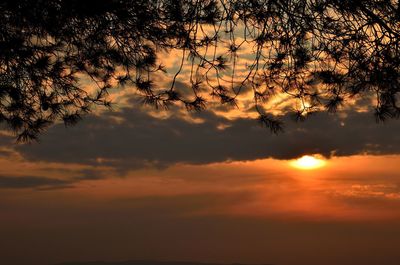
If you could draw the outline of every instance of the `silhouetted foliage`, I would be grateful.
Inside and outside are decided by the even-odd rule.
[[[224,104],[237,105],[238,96],[249,87],[253,92],[254,108],[260,115],[259,120],[274,132],[282,130],[281,122],[263,104],[274,94],[284,92],[302,104],[295,110],[298,120],[322,108],[333,111],[357,95],[368,97],[374,94],[375,113],[377,120],[399,117],[398,95],[400,90],[400,9],[399,0],[202,0],[96,0],[86,1],[68,0],[14,0],[0,2],[0,119],[11,127],[21,140],[32,140],[51,123],[60,119],[67,125],[76,123],[84,113],[90,112],[94,105],[110,106],[107,96],[109,89],[122,85],[134,84],[146,103],[159,107],[167,107],[171,104],[182,104],[189,110],[199,111],[206,108],[209,94]],[[157,58],[159,50],[179,50],[182,54],[182,63],[167,88],[159,88],[152,79],[153,73],[166,71]],[[191,64],[190,84],[194,96],[183,96],[176,86],[176,81],[186,62]],[[240,61],[239,50],[249,46],[254,54],[248,61],[245,73],[238,73],[237,66]]]

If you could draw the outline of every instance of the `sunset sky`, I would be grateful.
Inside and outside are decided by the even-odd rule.
[[[352,98],[347,105],[334,114],[323,112],[312,115],[303,122],[295,122],[289,110],[297,107],[295,102],[280,94],[273,96],[266,106],[283,120],[285,129],[283,133],[273,134],[255,121],[251,91],[242,92],[238,107],[230,107],[214,102],[203,112],[188,112],[183,106],[172,106],[168,111],[141,105],[134,87],[112,89],[110,96],[115,104],[112,111],[99,108],[71,128],[59,122],[40,135],[38,143],[16,143],[14,136],[6,129],[0,131],[0,265],[49,265],[70,261],[84,261],[156,260],[288,265],[398,265],[400,258],[400,120],[377,124],[370,107],[372,99],[368,97]],[[160,87],[168,86],[179,65],[180,52],[172,51],[160,56],[168,71],[168,75],[154,75],[154,82]],[[237,67],[237,79],[242,78],[254,52],[244,47],[239,51],[242,59]],[[184,65],[176,84],[182,93],[190,93],[188,82],[190,69]],[[88,91],[95,89],[83,79],[81,83]]]
[[[213,262],[265,263],[294,265],[319,264],[398,264],[400,237],[400,154],[399,121],[391,121],[385,124],[376,124],[371,113],[352,111],[344,111],[338,114],[318,114],[299,124],[285,117],[286,132],[275,136],[251,119],[219,114],[214,110],[190,114],[178,108],[166,112],[150,110],[126,100],[115,111],[101,112],[88,116],[74,127],[65,128],[61,123],[42,135],[38,143],[16,144],[13,137],[4,131],[1,138],[0,217],[0,246],[2,263],[21,265],[51,264],[68,261],[155,259]],[[321,161],[314,166],[315,161],[295,161],[304,155],[312,155]]]

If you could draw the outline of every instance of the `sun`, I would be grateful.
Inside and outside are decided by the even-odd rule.
[[[296,168],[304,170],[310,170],[320,168],[326,165],[326,161],[320,158],[315,156],[306,155],[302,157],[295,160],[291,162],[291,165]]]

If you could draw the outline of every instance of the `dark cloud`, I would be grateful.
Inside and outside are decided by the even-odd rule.
[[[53,190],[60,189],[73,188],[76,183],[83,181],[87,181],[98,180],[102,179],[107,178],[110,173],[98,168],[94,167],[93,168],[74,170],[62,168],[42,168],[48,173],[53,173],[61,171],[68,174],[69,178],[67,179],[54,178],[41,176],[0,176],[0,189],[21,189],[30,188],[38,190]],[[113,175],[118,175],[116,171]]]
[[[188,163],[199,164],[232,160],[252,160],[270,157],[278,159],[291,159],[306,154],[319,153],[327,157],[332,155],[343,156],[366,153],[371,154],[400,154],[400,122],[396,120],[391,121],[386,124],[377,124],[371,113],[348,112],[345,118],[326,113],[316,114],[304,122],[296,123],[288,115],[283,117],[286,127],[285,134],[274,135],[251,119],[237,119],[232,121],[209,112],[204,112],[192,115],[204,119],[204,123],[192,123],[177,116],[166,119],[155,118],[137,108],[124,108],[120,112],[106,113],[101,116],[89,116],[76,126],[67,129],[62,125],[56,125],[43,135],[39,144],[17,146],[18,151],[28,159],[35,160],[111,165],[121,169],[132,169],[148,166],[166,166],[177,163]]]
[[[73,179],[76,181],[93,180],[97,180],[106,178],[108,174],[103,171],[105,170],[94,168],[90,169],[84,169],[80,170],[77,172],[74,173],[78,175]]]
[[[14,177],[0,176],[0,188],[20,189],[27,188],[33,188],[46,190],[51,189],[60,189],[72,187],[72,182],[67,180],[56,179],[44,177],[36,176],[24,176]]]

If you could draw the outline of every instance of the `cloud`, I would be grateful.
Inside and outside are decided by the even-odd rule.
[[[139,168],[147,166],[164,167],[178,163],[201,164],[226,161],[242,161],[266,158],[291,159],[306,154],[318,153],[327,156],[346,156],[366,153],[371,154],[400,154],[400,122],[396,120],[383,124],[376,124],[371,113],[348,112],[345,117],[324,113],[316,114],[304,122],[298,123],[292,121],[289,114],[283,117],[286,127],[285,134],[274,135],[251,119],[240,119],[230,120],[207,111],[193,114],[193,118],[201,118],[202,123],[194,123],[177,115],[164,119],[154,117],[139,108],[127,107],[118,112],[105,113],[101,116],[89,116],[77,125],[66,129],[63,125],[56,125],[43,135],[39,144],[19,145],[16,149],[26,158],[34,161],[38,160],[96,165],[108,165],[122,170]]]
[[[49,189],[53,189],[68,188],[72,187],[72,182],[68,180],[64,180],[44,177],[36,176],[26,176],[14,177],[0,176],[0,188],[19,189],[29,188],[44,189],[48,190]]]

